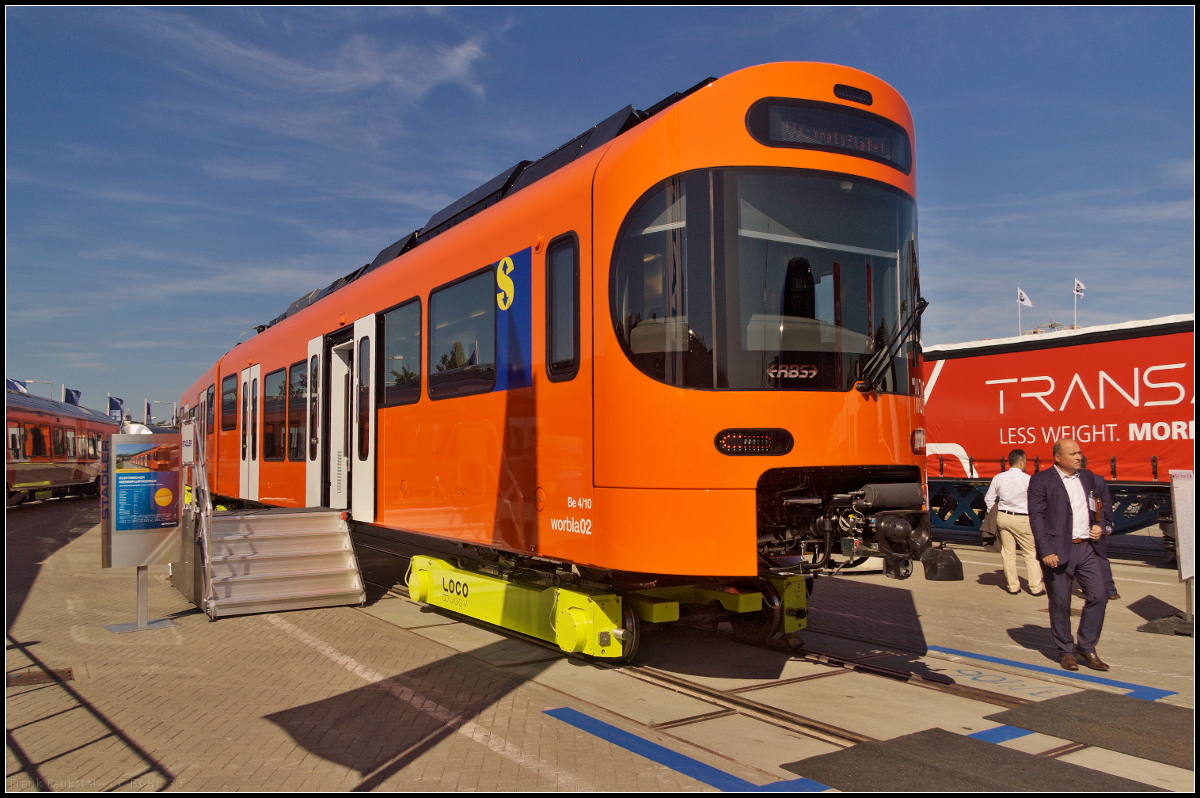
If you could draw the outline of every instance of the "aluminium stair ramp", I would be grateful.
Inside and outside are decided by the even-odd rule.
[[[351,543],[349,524],[343,517],[343,511],[324,508],[276,508],[272,509],[213,512],[209,534],[206,576],[209,584],[204,609],[213,618],[265,612],[361,604],[365,601],[364,586]]]

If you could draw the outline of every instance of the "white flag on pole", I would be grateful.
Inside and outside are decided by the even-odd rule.
[[[1083,297],[1084,295],[1085,285],[1077,278],[1075,278],[1074,283],[1074,293],[1076,297]]]
[[[1022,289],[1018,287],[1017,298],[1018,303],[1025,306],[1034,307],[1028,296]]]

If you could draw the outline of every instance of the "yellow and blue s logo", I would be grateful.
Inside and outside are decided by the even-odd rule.
[[[496,301],[499,311],[495,315],[496,345],[496,381],[494,390],[508,390],[530,387],[532,383],[532,367],[531,296],[532,248],[526,248],[502,259],[495,264]]]
[[[496,282],[499,289],[496,295],[498,308],[503,311],[508,310],[512,304],[516,291],[513,280],[510,276],[515,267],[511,257],[505,257],[498,264],[496,270]]]

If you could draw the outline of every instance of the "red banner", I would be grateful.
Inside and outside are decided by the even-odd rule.
[[[1150,328],[1119,339],[1063,346],[1057,337],[1025,351],[1004,351],[1038,345],[1044,342],[981,344],[977,347],[930,348],[925,362],[928,477],[965,477],[990,478],[999,472],[1011,449],[1024,449],[1032,471],[1037,457],[1043,469],[1053,463],[1052,445],[1060,437],[1077,440],[1092,472],[1123,482],[1169,482],[1169,469],[1194,469],[1194,332],[1154,335]],[[1077,335],[1084,340],[1098,336]]]

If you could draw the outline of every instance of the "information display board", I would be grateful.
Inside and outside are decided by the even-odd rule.
[[[1190,470],[1170,470],[1173,517],[1176,539],[1176,550],[1180,581],[1195,579],[1195,517],[1194,472]]]
[[[102,451],[103,476],[101,489],[102,507],[102,567],[111,568],[165,564],[172,559],[180,522],[181,474],[181,436],[177,434],[116,434],[105,439]]]

